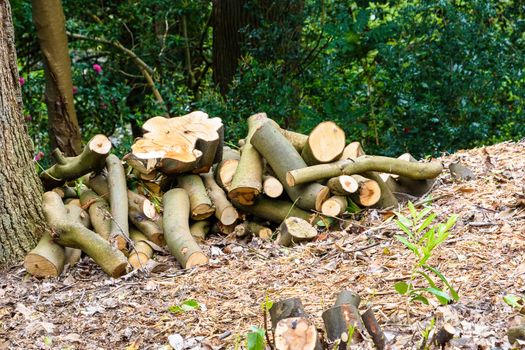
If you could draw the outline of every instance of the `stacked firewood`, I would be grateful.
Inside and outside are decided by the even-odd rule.
[[[247,138],[239,141],[240,150],[224,147],[224,130],[221,118],[210,118],[204,112],[193,112],[185,116],[174,118],[154,117],[143,124],[144,136],[135,141],[129,154],[121,159],[111,153],[111,142],[103,135],[96,135],[77,157],[64,157],[58,149],[52,153],[57,163],[40,174],[46,191],[43,198],[44,215],[51,229],[25,259],[26,270],[36,276],[58,276],[66,263],[75,264],[83,252],[94,260],[109,275],[116,277],[125,273],[131,268],[143,268],[155,251],[165,251],[165,245],[184,269],[205,263],[209,260],[198,245],[210,230],[240,236],[255,235],[267,240],[273,236],[272,224],[280,225],[276,239],[279,244],[288,245],[315,238],[317,231],[313,225],[324,216],[341,217],[349,206],[388,208],[397,206],[399,195],[419,196],[426,193],[442,170],[440,162],[419,163],[407,154],[397,159],[366,155],[358,142],[347,144],[344,131],[331,121],[320,123],[308,136],[282,129],[263,112],[249,117]]]

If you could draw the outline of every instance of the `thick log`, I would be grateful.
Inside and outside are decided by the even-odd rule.
[[[52,237],[59,245],[80,249],[93,259],[102,269],[106,273],[113,277],[118,277],[124,274],[128,265],[127,260],[123,253],[110,245],[107,241],[94,232],[86,228],[81,224],[67,220],[67,215],[66,210],[61,200],[60,196],[53,192],[46,192],[43,197],[43,209],[47,221],[53,229]]]
[[[127,192],[128,201],[129,209],[137,210],[144,214],[144,216],[151,220],[156,221],[160,218],[160,214],[157,211],[154,204],[146,197],[140,194],[134,192],[128,189]]]
[[[129,205],[128,215],[129,219],[134,226],[148,238],[148,240],[158,245],[162,245],[165,244],[164,235],[163,229],[160,227],[159,222],[161,220],[160,216],[155,217],[155,220],[147,216],[142,209],[142,207],[136,201],[130,200]],[[138,196],[138,194],[134,194],[133,197]]]
[[[62,273],[65,263],[65,255],[64,248],[58,244],[54,242],[50,234],[46,232],[41,238],[37,246],[27,254],[24,260],[24,266],[27,272],[33,276],[40,278],[57,277]]]
[[[199,175],[193,174],[186,175],[180,175],[178,178],[178,185],[188,193],[190,201],[191,217],[194,220],[204,220],[213,215],[215,210],[213,209],[211,200],[208,196],[207,192],[202,179]]]
[[[209,221],[196,221],[190,225],[190,232],[197,242],[203,242],[211,228],[211,225]]]
[[[273,234],[271,229],[256,222],[248,221],[244,221],[244,222],[236,226],[234,231],[237,237],[244,237],[248,235],[256,236],[264,240],[270,240]]]
[[[203,179],[208,195],[212,202],[215,207],[215,217],[225,225],[230,225],[234,224],[237,220],[239,216],[237,210],[233,206],[228,200],[226,195],[223,190],[219,187],[211,173],[206,174],[201,175]]]
[[[294,186],[310,182],[342,175],[350,175],[368,172],[369,171],[384,172],[403,176],[417,180],[431,179],[436,177],[442,172],[443,168],[440,162],[420,163],[415,163],[403,160],[380,156],[363,156],[353,160],[344,160],[332,163],[316,165],[312,166],[288,171],[286,178],[288,186]]]
[[[350,197],[355,203],[363,207],[369,207],[374,205],[380,201],[381,195],[381,190],[377,182],[359,175],[352,175],[358,184],[358,192],[351,194]]]
[[[339,345],[339,349],[346,349],[349,341],[349,331],[350,327],[354,327],[354,330],[352,338],[352,343],[356,343],[362,341],[362,335],[365,328],[358,310],[355,306],[348,304],[344,304],[339,306],[333,307],[327,310],[322,313],[322,318],[325,326],[327,338],[332,342],[338,340],[340,341]]]
[[[52,191],[57,193],[62,199],[73,198],[78,198],[78,195],[75,189],[75,188],[65,185],[66,186],[57,187],[52,190]]]
[[[354,307],[359,308],[359,307],[361,300],[360,296],[356,293],[350,290],[342,290],[338,295],[334,304],[334,308],[335,307],[347,304],[353,305]]]
[[[329,196],[329,191],[328,187],[315,183],[299,186],[291,187],[286,182],[286,176],[289,171],[306,167],[306,164],[299,154],[294,148],[271,122],[265,122],[256,129],[251,139],[252,144],[267,161],[284,187],[288,195],[296,204],[300,208],[308,210],[313,209],[320,211],[322,204]]]
[[[91,216],[82,207],[70,204],[66,204],[64,207],[66,208],[66,216],[68,220],[80,223],[87,228],[91,228],[92,224],[91,220]],[[79,249],[68,247],[64,247],[65,257],[65,262],[71,266],[75,265],[80,259],[83,252]]]
[[[259,113],[248,117],[248,134],[246,138],[245,144],[242,148],[240,160],[237,167],[229,189],[228,196],[232,201],[236,201],[243,205],[252,205],[257,195],[258,197],[262,190],[263,162],[260,154],[253,146],[251,140],[255,131],[261,124],[267,120],[266,113]]]
[[[109,202],[109,189],[107,181],[107,174],[100,173],[98,174],[93,174],[87,177],[83,177],[84,183],[86,185],[98,194],[99,196]]]
[[[53,154],[57,163],[50,168],[41,172],[40,177],[44,186],[47,190],[63,185],[66,181],[76,179],[92,171],[98,172],[104,167],[106,158],[111,150],[111,143],[107,137],[99,134],[93,137],[87,144],[80,155],[73,157],[64,157],[57,149]]]
[[[216,158],[218,147],[222,147],[221,142],[222,122],[220,118],[208,118],[207,113],[196,111],[183,116],[174,118],[154,117],[145,122],[143,126],[145,134],[132,145],[132,154],[140,159],[155,159],[157,169],[166,174],[177,174],[189,172],[208,172]]]
[[[282,184],[278,179],[274,177],[269,175],[265,175],[264,177],[263,175],[263,193],[268,197],[273,198],[277,198],[281,196],[284,191],[284,188]]]
[[[278,322],[274,330],[275,348],[277,350],[322,350],[320,339],[315,326],[310,323],[306,317],[293,317],[284,319]]]
[[[223,152],[223,158],[221,162],[217,164],[214,173],[217,184],[223,189],[227,192],[230,190],[232,181],[239,163],[240,157],[239,151],[232,149],[228,147],[224,147]]]
[[[110,241],[114,242],[115,246],[122,251],[126,251],[129,239],[128,208],[127,201],[128,203],[126,177],[121,160],[116,156],[112,154],[107,157],[106,162],[106,167],[108,171],[107,181],[109,190],[109,201],[111,213],[111,226]]]
[[[289,217],[283,221],[279,227],[279,233],[276,240],[277,243],[284,246],[292,246],[290,245],[313,240],[318,234],[317,230],[309,223],[305,220],[300,218],[294,217]]]
[[[276,328],[278,322],[284,319],[294,317],[302,317],[306,316],[303,305],[300,298],[290,298],[274,302],[269,311],[270,317],[271,319],[272,329]]]
[[[356,159],[361,156],[365,155],[365,153],[360,143],[361,142],[352,142],[345,147],[340,158],[342,160],[352,159]]]
[[[397,181],[401,187],[405,189],[408,194],[415,196],[421,196],[428,192],[432,187],[436,179],[429,179],[417,180],[413,179],[403,176],[398,176]],[[406,153],[401,156],[397,159],[400,159],[415,163],[418,163],[418,161],[408,153]]]
[[[315,223],[321,216],[317,214],[308,212],[299,208],[292,203],[288,201],[276,199],[271,199],[266,197],[260,196],[254,204],[250,206],[244,206],[234,202],[233,203],[238,209],[262,219],[268,220],[279,224],[284,221],[288,217],[298,217],[310,222]]]
[[[164,209],[163,224],[165,239],[169,249],[183,268],[188,268],[199,265],[206,264],[209,260],[202,251],[191,234],[189,227],[190,203],[189,197],[187,193],[184,189],[177,188],[168,191],[164,194],[163,199]]]
[[[148,238],[137,229],[131,226],[130,231],[130,237],[133,242],[133,247],[130,251],[128,258],[130,265],[135,269],[142,269],[147,264],[148,260],[152,257],[153,253],[153,249],[148,242]]]
[[[332,196],[322,204],[321,212],[325,215],[334,217],[343,214],[346,210],[348,203],[346,196]]]
[[[359,185],[355,179],[351,176],[347,175],[343,175],[336,177],[334,177],[328,180],[327,185],[333,195],[346,196],[350,194],[358,191]]]
[[[397,199],[392,192],[386,183],[382,179],[378,172],[367,172],[362,174],[371,180],[376,182],[379,187],[380,192],[380,196],[379,200],[375,206],[382,209],[387,208],[395,208],[399,205]]]
[[[109,240],[111,233],[111,219],[109,206],[106,201],[96,194],[96,193],[85,186],[82,186],[80,190],[80,200],[81,206],[89,212],[90,217],[93,230],[106,240]]]
[[[368,332],[372,338],[374,344],[378,350],[383,350],[386,346],[386,338],[382,330],[375,317],[373,309],[370,307],[366,312],[361,315],[363,323]]]
[[[312,130],[304,147],[301,152],[301,156],[308,165],[333,162],[340,157],[345,147],[345,134],[343,130],[337,126],[334,122],[327,121],[319,124]]]

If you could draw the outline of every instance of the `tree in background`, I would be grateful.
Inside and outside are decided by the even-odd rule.
[[[45,79],[45,98],[48,114],[50,139],[52,148],[58,147],[65,155],[74,156],[80,152],[81,142],[81,137],[73,100],[73,87],[71,75],[71,62],[69,54],[67,38],[65,30],[65,21],[61,0],[32,0],[32,7],[33,21],[35,25],[44,65]]]
[[[16,263],[23,258],[28,251],[33,248],[37,240],[43,234],[45,227],[41,206],[41,197],[42,193],[41,184],[36,173],[33,159],[31,142],[27,132],[22,114],[22,100],[20,90],[20,82],[16,62],[17,62],[14,44],[14,34],[9,1],[0,1],[0,165],[0,197],[3,201],[0,210],[0,265],[10,265]]]

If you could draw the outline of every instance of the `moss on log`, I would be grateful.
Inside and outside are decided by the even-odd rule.
[[[44,186],[47,190],[63,185],[66,181],[76,179],[92,171],[98,172],[105,166],[105,160],[111,149],[111,143],[107,137],[99,134],[93,137],[87,144],[80,155],[73,157],[65,157],[58,151],[54,152],[57,163],[48,169],[43,171],[40,176]]]
[[[206,264],[209,260],[202,251],[191,234],[189,227],[190,203],[188,195],[184,189],[177,188],[168,191],[164,194],[163,199],[164,209],[163,224],[165,239],[169,249],[183,268],[188,268],[199,265]]]

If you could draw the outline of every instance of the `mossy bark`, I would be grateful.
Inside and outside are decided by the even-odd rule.
[[[9,2],[3,1],[0,5],[0,165],[0,196],[2,203],[0,207],[0,265],[9,266],[18,263],[36,244],[45,231],[47,226],[43,218],[41,203],[42,190],[33,159],[33,149],[22,114],[22,100],[19,80],[16,54],[14,44],[14,33]]]

